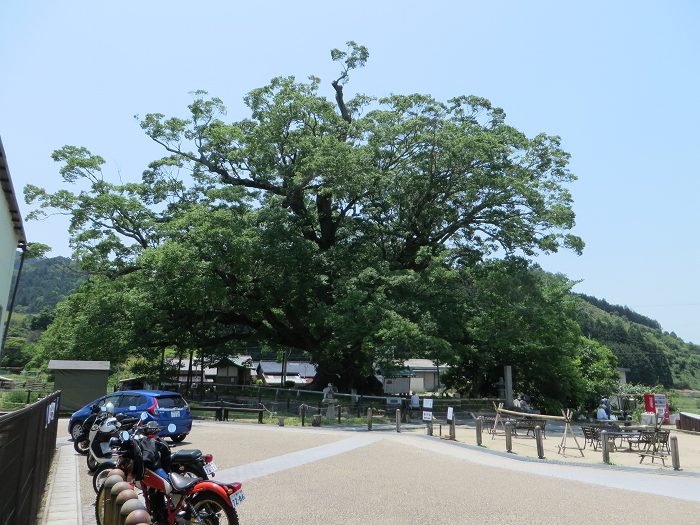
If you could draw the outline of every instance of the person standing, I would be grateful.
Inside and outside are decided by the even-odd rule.
[[[412,412],[417,411],[419,410],[420,406],[420,399],[417,393],[412,391],[410,407]]]

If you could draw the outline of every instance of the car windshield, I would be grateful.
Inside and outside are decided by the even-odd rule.
[[[159,396],[157,400],[159,408],[185,408],[186,404],[185,400],[180,396]]]

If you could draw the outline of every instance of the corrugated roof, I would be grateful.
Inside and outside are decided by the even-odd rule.
[[[246,368],[250,369],[254,368],[251,356],[243,355],[236,355],[222,358],[221,360],[213,365],[217,368],[224,368],[228,366],[235,366],[241,368]]]
[[[55,370],[110,370],[110,361],[92,361],[70,360],[49,360],[48,369]]]
[[[309,362],[287,361],[287,374],[292,375],[297,374],[302,377],[306,377],[311,378],[316,376],[316,366]],[[254,363],[257,367],[259,365],[262,369],[264,375],[273,374],[282,374],[282,364],[274,361],[260,361]]]
[[[27,241],[25,232],[23,227],[23,223],[8,167],[7,162],[7,158],[0,138],[0,185],[6,198],[11,217],[14,227],[15,232],[18,238],[18,247],[22,247],[26,245]]]
[[[419,370],[423,371],[428,370],[428,371],[433,370],[433,372],[436,368],[434,361],[427,359],[409,359],[404,361],[404,366],[413,370]],[[439,368],[441,371],[450,368],[444,364],[440,364]]]

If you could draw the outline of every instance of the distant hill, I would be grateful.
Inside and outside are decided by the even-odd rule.
[[[623,317],[634,323],[646,326],[653,329],[660,329],[662,328],[659,322],[637,313],[625,306],[613,305],[609,304],[606,300],[597,298],[583,294],[576,294],[589,303],[597,307],[606,312]]]
[[[35,314],[45,309],[53,309],[55,305],[75,290],[88,277],[81,272],[71,259],[64,257],[56,257],[52,258],[30,259],[24,263],[18,288],[14,311]],[[19,260],[15,260],[15,274],[13,278],[14,284],[19,266]]]
[[[658,322],[635,312],[624,306],[611,305],[604,300],[577,293],[578,303],[578,321],[585,336],[609,347],[618,358],[620,367],[630,368],[627,377],[630,382],[652,385],[661,384],[668,387],[683,388],[700,388],[700,346],[685,342],[674,334],[663,331]]]

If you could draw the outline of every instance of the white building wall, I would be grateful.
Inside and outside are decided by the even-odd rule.
[[[423,378],[424,387],[426,392],[432,392],[436,390],[437,376],[436,372],[424,372],[416,372],[416,376]]]
[[[10,300],[10,290],[12,283],[13,270],[15,258],[18,253],[17,248],[19,240],[10,213],[6,198],[0,197],[0,307],[1,311],[0,342],[4,336],[4,332],[8,314],[8,308]]]

